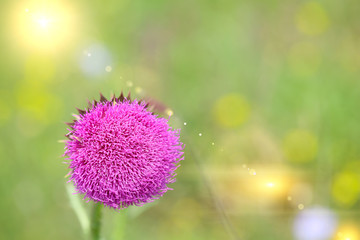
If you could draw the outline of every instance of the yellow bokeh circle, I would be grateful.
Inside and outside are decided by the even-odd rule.
[[[222,126],[231,128],[240,126],[242,124],[247,121],[250,115],[250,105],[246,99],[240,95],[235,93],[233,93],[224,96],[218,99],[215,104],[213,110],[214,116],[217,123]]]
[[[328,29],[329,23],[329,19],[326,11],[323,7],[322,5],[317,2],[313,1],[312,1],[305,3],[299,10],[296,16],[296,24],[299,31],[307,35],[318,35],[323,33]]]
[[[332,186],[332,195],[335,202],[339,205],[345,207],[350,207],[352,206],[358,201],[360,192],[360,185],[359,178],[357,174],[352,172],[341,172],[335,176]]]

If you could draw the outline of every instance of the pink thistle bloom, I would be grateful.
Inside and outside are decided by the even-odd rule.
[[[101,95],[100,102],[93,101],[87,111],[80,110],[76,120],[72,123],[68,124],[71,128],[66,136],[70,139],[66,141],[65,154],[69,160],[70,180],[74,183],[77,193],[84,194],[84,199],[100,202],[109,207],[116,209],[126,208],[131,205],[140,206],[162,196],[168,190],[172,190],[166,185],[175,182],[175,171],[183,157],[183,150],[184,146],[179,139],[179,130],[173,130],[168,124],[168,120],[157,116],[148,110],[145,102],[130,101],[130,95],[126,98],[121,94],[119,98],[113,97],[109,102]]]

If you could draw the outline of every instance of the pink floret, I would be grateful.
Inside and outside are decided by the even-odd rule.
[[[125,208],[131,205],[141,205],[160,197],[170,188],[166,185],[175,182],[175,170],[178,166],[179,161],[183,159],[183,145],[179,139],[179,130],[173,130],[168,124],[168,119],[158,117],[146,109],[145,104],[134,101],[124,101],[107,101],[102,103],[94,104],[92,109],[80,115],[80,119],[76,121],[69,134],[71,139],[66,142],[66,149],[65,154],[68,158],[71,170],[70,179],[74,184],[78,193],[83,194],[86,199],[101,202],[105,205],[117,209]]]

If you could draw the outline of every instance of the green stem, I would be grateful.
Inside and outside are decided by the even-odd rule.
[[[101,215],[102,205],[99,203],[95,203],[93,207],[93,210],[91,218],[91,234],[92,240],[100,240],[100,236],[101,220]]]

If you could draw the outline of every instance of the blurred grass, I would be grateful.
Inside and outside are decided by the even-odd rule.
[[[358,141],[360,134],[359,92],[360,38],[358,29],[360,5],[356,0],[300,1],[218,1],[94,1],[60,2],[76,13],[76,30],[68,44],[58,50],[46,51],[25,46],[17,34],[18,23],[14,19],[17,10],[26,8],[27,3],[2,0],[1,37],[2,55],[0,67],[0,124],[1,130],[0,161],[0,189],[2,196],[0,203],[0,239],[82,239],[81,228],[66,196],[64,175],[68,173],[62,157],[64,145],[57,142],[66,132],[65,122],[71,121],[75,107],[85,107],[87,99],[97,98],[100,91],[107,95],[129,90],[137,97],[150,96],[164,103],[174,111],[173,126],[182,128],[185,144],[199,155],[216,192],[241,239],[293,239],[292,223],[299,211],[298,204],[303,203],[306,209],[318,205],[331,209],[339,217],[339,227],[359,224],[359,167],[360,153]],[[119,214],[110,210],[106,212],[105,227],[106,239],[116,239],[117,233],[127,239],[188,239],[230,239],[221,223],[215,206],[194,163],[194,156],[186,150],[186,160],[182,162],[174,188],[154,205],[135,218],[128,218],[124,233],[115,231],[112,226],[123,226]],[[104,71],[101,76],[92,77],[82,73],[79,63],[84,50],[93,43],[99,43],[107,48],[113,59],[111,72]],[[241,108],[242,101],[232,105],[221,99],[235,99],[245,100],[249,110],[245,113]],[[288,136],[299,131],[308,133],[292,140],[289,148]],[[306,161],[291,161],[292,154],[299,156],[298,151],[305,155]],[[312,149],[306,136],[315,139],[318,148]],[[241,121],[235,121],[237,114],[246,114]],[[275,184],[273,189],[264,188],[266,182]],[[248,174],[252,168],[257,175]]]

